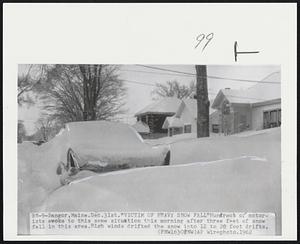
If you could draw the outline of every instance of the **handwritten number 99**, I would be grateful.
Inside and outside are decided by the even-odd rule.
[[[203,52],[206,47],[213,38],[214,37],[214,33],[211,33],[207,35],[204,34],[200,34],[196,37],[197,43],[195,46],[195,49],[199,47],[198,46],[204,41],[205,38],[207,40],[203,43],[206,43],[203,45],[202,52]]]

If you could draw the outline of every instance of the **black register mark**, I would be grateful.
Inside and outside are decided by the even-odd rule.
[[[237,62],[237,58],[238,54],[256,54],[260,52],[258,51],[249,51],[245,52],[247,51],[240,52],[242,51],[237,51],[237,47],[238,47],[237,41],[235,41],[234,46],[234,50],[235,62]]]
[[[202,33],[197,36],[196,38],[197,44],[193,47],[196,49],[202,46],[202,51],[201,49],[202,53],[208,45],[212,40],[214,37],[214,33],[212,32],[207,35]],[[235,62],[237,62],[237,56],[240,54],[256,54],[260,52],[258,51],[238,51],[238,44],[236,40],[234,43],[234,54]]]

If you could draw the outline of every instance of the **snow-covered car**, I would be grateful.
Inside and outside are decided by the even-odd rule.
[[[129,168],[152,166],[169,165],[170,161],[170,150],[168,146],[151,146],[143,141],[142,137],[130,126],[122,123],[103,121],[85,121],[83,122],[75,122],[67,123],[64,129],[57,135],[55,139],[60,155],[59,163],[57,169],[57,174],[65,178],[74,175],[83,170],[87,170],[99,173]]]

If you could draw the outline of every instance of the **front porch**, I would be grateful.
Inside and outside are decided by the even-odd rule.
[[[166,136],[168,132],[168,130],[163,128],[163,124],[166,118],[172,116],[173,114],[174,113],[170,114],[165,113],[161,114],[157,113],[149,113],[138,116],[137,117],[137,121],[141,121],[145,123],[149,126],[150,132],[150,134],[162,134]]]

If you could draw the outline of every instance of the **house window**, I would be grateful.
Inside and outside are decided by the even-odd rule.
[[[219,133],[219,124],[212,124],[212,132],[215,133]]]
[[[182,134],[182,127],[174,127],[173,130],[173,135]]]
[[[189,123],[188,125],[184,125],[184,133],[191,133],[191,126]]]
[[[281,109],[276,109],[274,110],[264,111],[263,116],[263,127],[264,129],[269,128],[281,126]]]
[[[263,114],[263,126],[264,130],[266,128],[268,128],[269,122],[270,121],[269,116],[269,111],[265,111]]]
[[[273,124],[277,122],[277,110],[273,110],[275,111],[270,111],[270,122]]]

